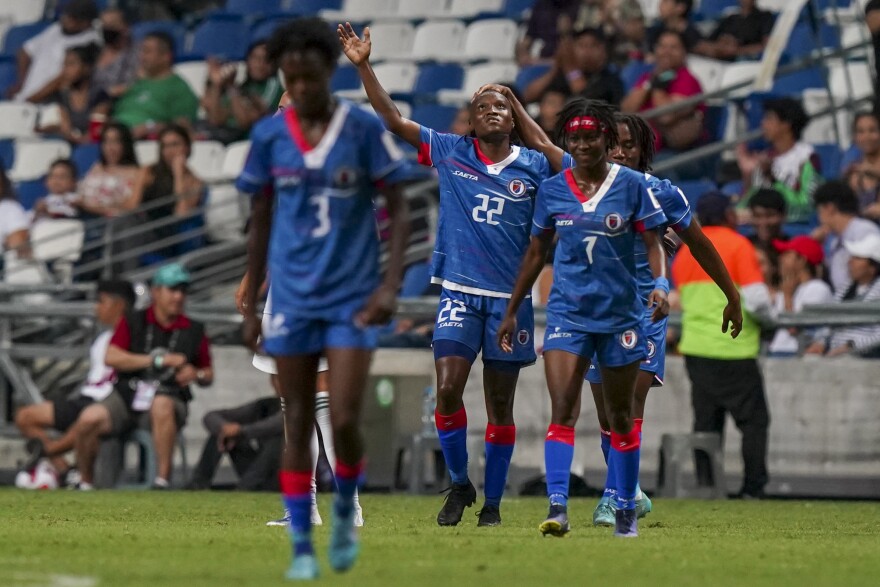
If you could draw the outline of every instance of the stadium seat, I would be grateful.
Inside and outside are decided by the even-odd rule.
[[[23,24],[11,27],[6,33],[3,39],[3,48],[0,57],[9,57],[15,59],[18,51],[22,47],[26,41],[40,33],[53,23],[46,21],[41,21],[28,24]]]
[[[226,150],[223,144],[217,141],[195,141],[192,145],[192,151],[188,161],[188,164],[193,173],[202,180],[209,183],[223,179],[222,168]]]
[[[30,230],[30,240],[34,259],[41,261],[53,261],[57,260],[76,261],[80,258],[83,249],[85,229],[82,222],[75,219],[53,219],[35,223]]]
[[[14,162],[14,156],[15,140],[11,138],[0,139],[0,166],[6,171],[11,168]]]
[[[772,94],[796,97],[800,96],[807,88],[821,88],[825,87],[825,79],[821,70],[817,67],[810,67],[812,68],[803,69],[790,73],[781,75],[775,79],[771,92]]]
[[[687,66],[700,83],[704,93],[712,92],[719,89],[721,86],[724,69],[727,64],[721,61],[697,56],[689,56],[687,62]]]
[[[688,180],[678,182],[677,184],[691,204],[691,206],[695,205],[695,202],[703,195],[709,192],[717,190],[718,188],[715,183],[709,180]]]
[[[45,181],[43,177],[17,182],[15,188],[16,194],[19,202],[25,210],[32,210],[37,200],[47,195],[47,190],[45,186]]]
[[[520,68],[515,79],[515,85],[519,92],[523,92],[532,82],[545,74],[549,70],[551,66],[547,64],[538,64]]]
[[[728,118],[728,110],[726,105],[711,105],[707,107],[704,120],[704,127],[708,134],[711,141],[722,141],[724,138],[724,134]]]
[[[17,79],[17,65],[14,60],[9,59],[7,60],[0,60],[0,96],[5,96],[8,89],[14,85]]]
[[[518,22],[524,22],[531,11],[535,3],[535,0],[505,0],[503,12],[504,16]]]
[[[342,4],[342,0],[280,0],[279,5],[279,11],[284,14],[295,15],[304,15],[311,16],[316,14],[322,10],[339,10]]]
[[[97,144],[85,144],[76,146],[73,150],[71,157],[74,164],[77,168],[78,174],[81,179],[88,171],[100,158],[100,146]]]
[[[358,21],[363,22],[381,16],[389,16],[394,14],[397,6],[397,0],[344,0],[339,9],[324,9],[319,12],[320,16],[331,23],[350,21]]]
[[[276,29],[285,23],[290,21],[291,17],[272,17],[260,21],[254,24],[251,29],[249,40],[249,46],[259,41],[265,41],[269,39]]]
[[[239,141],[227,145],[222,167],[222,175],[229,180],[234,180],[240,175],[243,169],[250,150],[250,141]]]
[[[34,131],[38,116],[39,108],[33,104],[20,102],[0,102],[0,119],[3,123],[0,127],[0,138],[25,138],[34,136]]]
[[[451,125],[458,110],[458,107],[433,104],[424,104],[415,106],[412,113],[412,120],[426,127],[431,128],[439,132],[447,132]]]
[[[863,48],[848,54],[847,59],[869,59],[872,54],[872,50],[871,45],[872,41],[870,32],[863,22],[859,21],[843,24],[841,30],[841,46],[845,48],[862,44],[867,43],[867,46]]]
[[[211,17],[202,22],[194,31],[191,43],[185,53],[188,57],[203,59],[210,56],[228,60],[240,60],[244,59],[250,37],[248,29],[240,19]]]
[[[828,178],[836,177],[840,168],[842,156],[842,152],[837,144],[814,144],[814,148],[820,160],[821,172],[822,176]]]
[[[639,79],[643,75],[651,70],[654,65],[637,60],[633,60],[624,67],[621,72],[620,77],[627,90],[631,90]]]
[[[394,103],[403,118],[412,119],[412,108],[409,103],[399,100],[394,100]],[[359,107],[373,114],[376,114],[374,109],[370,103],[359,104]]]
[[[55,139],[48,140],[17,140],[15,147],[15,161],[8,174],[10,179],[17,182],[32,180],[43,177],[47,173],[52,162],[57,159],[70,157],[71,147],[66,141]]]
[[[461,57],[466,29],[465,25],[459,21],[426,21],[416,29],[412,51],[412,59],[419,61],[456,61]]]
[[[694,11],[694,16],[700,17],[703,20],[718,20],[723,16],[730,12],[734,11],[738,6],[737,0],[700,0]]]
[[[411,94],[418,75],[418,66],[412,63],[406,62],[387,62],[376,65],[374,69],[377,78],[389,94]]]
[[[132,36],[135,41],[139,43],[148,34],[154,32],[163,32],[171,36],[174,41],[175,47],[175,53],[178,57],[185,52],[187,31],[183,24],[176,21],[145,21],[132,25]]]
[[[420,67],[419,74],[414,87],[413,92],[417,100],[422,98],[434,100],[436,92],[442,89],[457,89],[461,87],[464,79],[464,70],[460,65],[447,63],[448,64],[427,64]]]
[[[208,67],[206,61],[188,61],[186,62],[176,63],[173,67],[173,71],[187,82],[194,94],[200,98],[204,96],[208,74]]]
[[[15,24],[23,24],[34,23],[41,20],[44,16],[46,8],[46,0],[4,0],[0,5],[0,21],[7,20]]]
[[[721,88],[727,89],[733,86],[748,81],[753,83],[762,65],[758,62],[739,62],[728,64],[724,69],[721,78]],[[751,91],[752,84],[751,83],[729,93],[729,98],[734,99],[746,97]]]
[[[246,217],[238,191],[233,185],[227,184],[211,186],[205,206],[205,216],[207,232],[212,241],[232,241],[241,239]]]
[[[252,19],[280,11],[280,0],[227,0],[225,6],[218,12],[213,14],[227,14]]]
[[[360,87],[361,81],[356,68],[350,65],[337,67],[331,79],[331,92],[337,92],[347,90],[354,90]]]
[[[159,161],[159,147],[157,141],[144,140],[135,142],[135,152],[139,166],[148,166],[153,165]]]
[[[490,62],[471,67],[466,72],[462,87],[458,90],[442,90],[438,92],[438,100],[442,103],[455,105],[469,101],[476,90],[486,83],[498,83],[511,82],[515,79],[517,72],[517,66],[511,63],[504,63]]]
[[[498,60],[512,60],[515,55],[515,49],[519,33],[517,24],[513,21],[506,19],[486,19],[476,21],[469,26],[466,33],[464,45],[464,57],[469,60],[493,59]]]
[[[408,22],[375,22],[370,25],[372,45],[370,57],[373,62],[391,59],[403,60],[408,58],[413,46],[415,34],[415,28]]]
[[[415,20],[439,17],[445,15],[446,2],[435,0],[406,0],[398,3],[397,8],[393,16],[396,18],[401,18],[411,20]]]
[[[809,23],[798,23],[792,30],[783,52],[783,57],[793,58],[809,56],[814,50],[826,48],[838,47],[840,43],[836,30],[830,25],[826,23],[820,23],[818,32],[818,36],[813,30]]]
[[[497,15],[502,13],[504,0],[452,0],[447,13],[451,17],[468,19],[481,15]]]
[[[851,82],[853,93],[852,97],[857,99],[873,96],[873,90],[872,73],[868,62],[851,62],[844,64],[836,61],[829,64],[829,86],[836,97],[848,97]]]

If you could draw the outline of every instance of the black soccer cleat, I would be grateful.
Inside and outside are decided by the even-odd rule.
[[[501,521],[500,511],[498,507],[493,505],[485,505],[482,509],[475,514],[478,516],[478,527],[485,527],[500,526],[502,522]]]
[[[466,484],[453,484],[448,490],[444,504],[437,517],[437,523],[441,526],[455,526],[460,522],[465,508],[473,505],[476,500],[476,489],[469,480]]]
[[[567,507],[557,504],[551,504],[548,515],[546,520],[540,524],[539,529],[543,536],[549,535],[557,537],[563,537],[570,532],[570,527],[567,514]]]

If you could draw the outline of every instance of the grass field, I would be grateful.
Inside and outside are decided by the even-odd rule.
[[[349,575],[335,576],[326,564],[327,526],[315,529],[324,584],[344,585],[465,586],[521,585],[686,586],[766,585],[808,587],[823,585],[880,585],[880,506],[874,503],[798,502],[779,501],[755,502],[655,501],[655,512],[642,521],[640,539],[613,540],[610,530],[590,526],[593,501],[573,500],[570,506],[574,531],[566,539],[542,538],[536,529],[546,511],[544,499],[518,497],[504,502],[502,528],[477,528],[472,509],[466,511],[464,523],[455,528],[438,528],[433,521],[441,498],[366,495],[362,499],[366,519],[361,560]],[[0,583],[3,587],[186,586],[269,586],[286,584],[281,577],[288,563],[289,547],[284,529],[264,527],[264,521],[279,514],[279,498],[266,494],[118,492],[27,492],[2,489],[0,493]],[[330,496],[322,496],[322,512],[329,518]]]

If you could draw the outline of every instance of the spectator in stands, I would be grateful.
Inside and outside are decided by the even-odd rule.
[[[871,236],[880,236],[880,228],[874,223],[858,216],[859,207],[856,193],[844,181],[829,181],[818,188],[815,193],[814,200],[821,228],[814,232],[813,236],[826,239],[824,244],[827,255],[827,267],[829,271],[829,278],[836,295],[841,295],[851,280],[848,267],[850,255],[845,243],[860,242]]]
[[[705,56],[727,61],[735,61],[739,59],[758,59],[765,48],[775,20],[772,13],[762,10],[756,6],[756,0],[739,0],[739,10],[723,17],[707,40],[698,43],[695,47],[695,52]]]
[[[98,10],[93,0],[69,0],[62,9],[59,21],[26,42],[18,54],[18,80],[9,90],[9,95],[20,101],[42,102],[57,92],[61,86],[61,73],[66,50],[72,47],[101,42],[92,22],[97,18]]]
[[[68,474],[71,468],[64,455],[74,448],[75,434],[72,428],[80,413],[88,406],[107,397],[113,390],[114,371],[105,364],[105,356],[114,329],[125,314],[133,309],[136,294],[128,281],[115,280],[98,282],[96,291],[97,295],[94,312],[97,325],[104,331],[91,343],[89,371],[84,384],[73,393],[47,401],[22,407],[16,414],[15,423],[24,438],[30,440],[27,444],[28,460],[23,469],[31,470],[41,458],[49,458],[59,480],[69,479]],[[64,433],[58,438],[53,438],[47,433],[51,429]],[[70,483],[58,483],[65,486]]]
[[[613,22],[615,29],[611,44],[611,61],[619,67],[623,67],[632,61],[643,61],[648,52],[647,47],[647,31],[644,14],[638,0],[623,0],[618,3],[614,12]]]
[[[171,36],[163,32],[151,32],[143,39],[140,49],[140,64],[141,76],[122,96],[116,104],[113,113],[114,118],[131,128],[135,139],[155,138],[164,127],[173,123],[188,126],[196,119],[199,104],[198,99],[185,81],[172,70],[175,51],[174,42]]]
[[[805,305],[831,303],[834,297],[831,288],[822,278],[824,253],[820,244],[809,236],[801,235],[787,241],[778,240],[773,243],[779,254],[780,290],[774,301],[774,311],[779,312],[800,312]],[[774,356],[797,356],[804,346],[799,338],[812,343],[810,339],[815,333],[815,329],[808,329],[802,333],[796,328],[777,328],[768,350]]]
[[[0,248],[3,252],[6,263],[6,268],[8,272],[10,262],[22,258],[30,257],[29,242],[30,219],[28,214],[17,200],[13,187],[2,166],[0,166]]]
[[[686,43],[684,34],[675,30],[664,30],[658,37],[654,48],[655,56],[655,64],[652,70],[647,72],[640,77],[631,91],[621,102],[621,111],[631,113],[646,111],[655,108],[672,104],[702,93],[702,89],[699,82],[686,66]],[[693,146],[704,138],[703,120],[706,108],[704,103],[684,108],[651,120],[656,136],[655,148],[658,152],[665,147],[675,150],[683,150]],[[666,3],[674,3],[674,0],[662,0],[661,7]]]
[[[94,68],[100,49],[95,43],[68,49],[65,55],[64,64],[62,69],[60,87],[57,93],[47,100],[58,104],[60,112],[58,124],[42,127],[41,132],[49,134],[58,134],[72,144],[84,144],[93,142],[89,128],[94,114],[105,118],[110,108],[109,99],[98,89],[93,80]]]
[[[104,44],[97,61],[94,78],[94,84],[99,91],[114,100],[122,96],[125,92],[136,80],[138,67],[138,55],[131,36],[130,23],[124,11],[116,8],[110,8],[101,13],[101,27]]]
[[[773,246],[774,241],[780,240],[787,241],[788,237],[784,232],[784,225],[786,217],[786,203],[784,197],[777,190],[769,188],[761,188],[755,192],[749,200],[748,206],[749,212],[749,221],[754,229],[754,235],[749,239],[757,246],[764,247]]]
[[[742,293],[744,312],[743,328],[736,340],[721,332],[718,323],[727,302],[725,297],[698,265],[687,247],[677,253],[672,265],[672,277],[679,290],[682,309],[682,337],[678,349],[683,355],[692,387],[692,403],[694,411],[694,431],[723,433],[726,413],[730,412],[743,435],[742,454],[744,465],[744,480],[739,496],[749,498],[762,498],[768,478],[766,462],[769,418],[762,376],[758,362],[760,331],[757,318],[771,314],[771,301],[758,264],[754,248],[748,240],[735,231],[736,217],[727,196],[718,192],[711,192],[702,196],[696,203],[697,216],[707,237],[718,251],[728,271]],[[701,484],[705,484],[711,476],[707,459],[698,453],[697,472]]]
[[[235,63],[224,64],[215,59],[208,59],[208,76],[205,93],[202,104],[207,116],[207,131],[210,138],[227,143],[247,138],[251,127],[258,120],[270,112],[275,111],[283,90],[274,66],[269,60],[265,40],[252,45],[247,52],[246,63],[246,79],[240,84],[236,85],[235,80],[238,69]]]
[[[874,62],[876,70],[875,80],[875,84],[880,84],[880,0],[869,0],[865,6],[866,25],[871,34],[874,47]],[[880,114],[880,85],[875,85],[875,100],[874,111]]]
[[[33,218],[35,222],[45,219],[74,218],[79,217],[79,205],[80,197],[77,191],[76,179],[78,174],[75,164],[70,159],[60,159],[52,162],[45,180],[45,184],[48,195],[37,200],[34,206]]]
[[[680,33],[685,52],[691,52],[702,40],[702,36],[699,31],[690,21],[690,14],[693,7],[693,0],[660,0],[658,8],[658,21],[647,30],[647,46],[652,53],[656,51],[656,46],[665,31],[675,31]]]
[[[472,129],[470,119],[469,106],[462,106],[457,112],[450,126],[449,131],[450,133],[462,136],[470,135]]]
[[[545,92],[558,92],[566,96],[575,96],[601,100],[615,105],[619,104],[625,92],[623,84],[619,77],[608,68],[607,38],[600,28],[589,28],[576,31],[572,37],[567,36],[560,42],[554,64],[549,71],[529,84],[525,90],[524,97],[526,102],[539,101]]]
[[[538,113],[536,120],[548,137],[553,135],[559,112],[563,109],[567,97],[563,93],[554,91],[546,91],[540,99]]]
[[[845,286],[837,292],[835,299],[840,302],[867,302],[880,303],[880,235],[870,234],[856,240],[846,241],[845,246],[849,255],[848,268],[849,280]],[[810,354],[821,354],[831,357],[849,354],[867,358],[880,358],[880,324],[875,323],[870,325],[834,328],[828,337],[813,344],[806,351]]]
[[[759,264],[764,281],[768,288],[772,300],[775,300],[779,290],[780,279],[779,272],[778,251],[771,245],[755,244],[755,250],[757,254]]]
[[[157,461],[157,476],[153,483],[154,489],[167,489],[170,485],[173,452],[178,432],[184,426],[192,396],[191,385],[208,386],[214,381],[210,349],[203,324],[190,319],[183,313],[191,277],[189,272],[176,262],[162,267],[154,275],[151,285],[152,304],[146,309],[129,314],[120,321],[112,336],[105,359],[106,364],[115,370],[117,378],[113,391],[103,400],[86,408],[81,414],[75,426],[76,457],[82,480],[81,488],[91,489],[94,477],[94,464],[101,436],[122,434],[136,426],[151,429]]]
[[[279,397],[264,397],[233,408],[211,411],[204,416],[203,423],[209,434],[191,480],[187,484],[187,489],[199,490],[210,489],[218,465],[224,453],[228,454],[239,479],[237,489],[248,491],[273,491],[278,489],[278,474],[284,438],[284,426]]]
[[[860,154],[859,158],[848,166],[843,175],[858,197],[861,215],[876,222],[880,220],[880,116],[876,113],[868,113],[864,112],[856,115],[853,125],[853,142],[858,147]]]
[[[79,185],[80,205],[83,210],[93,215],[105,217],[115,217],[138,206],[132,198],[133,188],[139,172],[132,135],[128,127],[118,122],[109,122],[103,127],[100,137],[99,159],[89,170]]]
[[[144,213],[147,222],[154,222],[174,216],[180,218],[178,222],[157,227],[152,232],[152,239],[156,241],[174,237],[177,234],[201,226],[201,216],[194,216],[204,196],[204,183],[187,167],[187,161],[191,153],[192,141],[187,129],[171,123],[161,131],[158,138],[160,154],[158,162],[141,170],[132,193],[132,208],[161,201],[164,203],[152,206]],[[155,254],[165,257],[176,256],[195,249],[201,244],[202,238],[191,238],[186,241],[167,246]]]
[[[807,221],[813,210],[812,195],[821,181],[819,159],[811,144],[801,141],[802,133],[808,122],[809,118],[799,100],[786,97],[769,99],[764,102],[764,111],[761,127],[764,138],[770,145],[769,151],[750,152],[745,144],[740,144],[737,149],[737,161],[743,180],[743,196],[738,204],[742,221],[747,221],[749,200],[759,188],[772,188],[783,194],[787,204],[788,222]]]
[[[540,62],[550,62],[556,54],[560,38],[559,23],[563,19],[563,28],[570,27],[578,12],[580,0],[537,0],[532,9],[524,36],[517,46],[516,53],[517,62],[521,67]]]

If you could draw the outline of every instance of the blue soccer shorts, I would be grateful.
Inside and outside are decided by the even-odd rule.
[[[270,317],[265,317],[263,323],[263,346],[267,354],[276,357],[315,354],[329,348],[351,348],[371,350],[376,347],[378,338],[378,329],[374,327],[362,328],[354,324],[353,319],[333,321],[286,315],[275,310]]]
[[[461,343],[473,351],[475,355],[482,351],[484,361],[497,361],[518,364],[522,366],[533,364],[536,360],[536,354],[534,348],[534,318],[531,298],[524,299],[517,314],[517,329],[513,336],[513,352],[509,354],[501,350],[497,343],[497,333],[506,311],[508,299],[464,293],[443,288],[440,299],[433,337],[434,342],[445,340]]]
[[[668,317],[654,323],[651,318],[652,308],[643,316],[642,329],[645,335],[647,347],[647,358],[640,364],[640,370],[654,374],[654,382],[651,387],[659,387],[663,385],[665,372],[666,338]],[[602,376],[598,365],[603,363],[594,356],[585,378],[589,383],[602,384]]]
[[[572,329],[568,326],[557,325],[548,314],[548,323],[544,339],[544,352],[555,350],[565,351],[583,357],[587,357],[609,367],[620,367],[646,359],[648,346],[640,324],[636,326],[618,333],[588,333]]]

